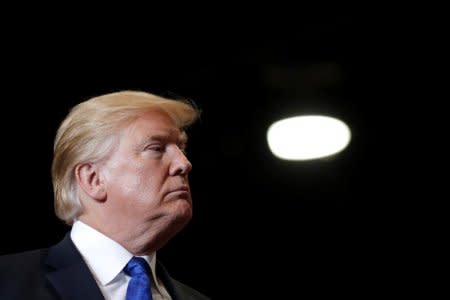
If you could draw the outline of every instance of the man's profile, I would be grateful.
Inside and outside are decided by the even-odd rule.
[[[0,299],[152,299],[209,299],[199,292],[172,278],[156,257],[156,252],[185,227],[192,217],[192,202],[188,176],[192,166],[184,152],[187,141],[185,129],[198,119],[199,113],[193,104],[187,101],[169,99],[141,91],[121,91],[95,97],[76,105],[62,122],[55,137],[52,175],[56,216],[72,227],[63,240],[53,247],[4,256],[0,257]]]

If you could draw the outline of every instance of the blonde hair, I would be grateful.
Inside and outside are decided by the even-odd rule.
[[[60,219],[71,225],[83,210],[78,195],[78,190],[75,177],[75,168],[78,164],[86,162],[98,162],[106,158],[113,149],[121,128],[134,119],[148,111],[161,110],[167,113],[179,128],[183,129],[195,122],[199,116],[199,111],[193,103],[186,100],[177,100],[165,98],[141,91],[120,91],[92,98],[73,107],[58,129],[54,144],[54,153],[52,167],[52,177],[55,201],[55,212]]]

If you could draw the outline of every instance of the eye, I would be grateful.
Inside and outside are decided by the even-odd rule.
[[[157,145],[149,145],[147,148],[146,146],[146,150],[148,150],[156,152],[163,152],[165,149],[163,145],[159,145],[159,144]]]

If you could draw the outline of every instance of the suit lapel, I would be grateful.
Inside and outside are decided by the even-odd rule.
[[[178,300],[182,299],[183,293],[177,285],[175,281],[170,276],[168,272],[162,264],[157,260],[156,265],[157,276],[160,278],[168,292],[172,298],[172,300]]]
[[[60,243],[49,249],[49,252],[46,263],[50,267],[50,271],[47,274],[47,278],[60,295],[62,299],[66,300],[85,299],[100,300],[104,299],[103,295],[98,287],[94,278],[72,241],[68,232],[65,237]]]

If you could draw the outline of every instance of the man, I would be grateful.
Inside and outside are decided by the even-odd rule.
[[[188,102],[168,99],[140,91],[122,91],[96,97],[75,106],[62,123],[55,138],[52,174],[55,198],[55,208],[57,216],[73,228],[60,243],[50,248],[5,256],[0,259],[0,299],[142,299],[130,297],[139,294],[147,294],[144,299],[208,299],[197,291],[173,279],[156,259],[156,252],[188,223],[192,215],[192,204],[188,175],[192,167],[184,153],[187,139],[184,129],[198,119],[198,111]],[[130,270],[142,264],[144,270],[138,280]]]

